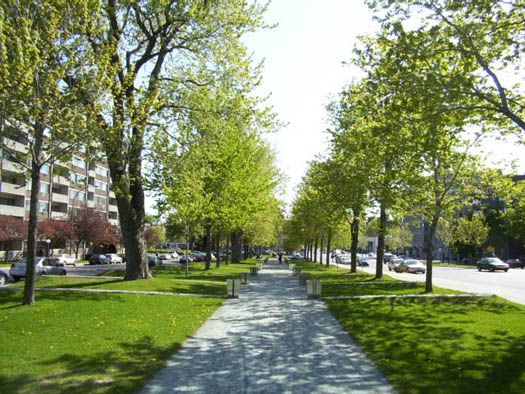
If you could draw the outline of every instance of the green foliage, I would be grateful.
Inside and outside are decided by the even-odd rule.
[[[251,96],[257,84],[256,74],[252,74],[248,61],[239,59],[240,63],[225,64],[213,75],[208,75],[209,83],[203,86],[191,86],[179,93],[187,109],[178,113],[178,139],[162,132],[156,135],[152,159],[156,164],[151,182],[156,188],[161,209],[170,213],[170,222],[175,234],[182,232],[177,227],[189,227],[194,235],[202,233],[204,223],[210,223],[216,232],[229,232],[243,230],[253,242],[267,243],[275,240],[278,223],[281,219],[280,203],[272,196],[280,179],[274,163],[273,153],[261,137],[261,133],[273,130],[276,126],[273,114],[266,108],[260,109],[260,100]],[[198,69],[201,74],[206,75],[206,70]]]

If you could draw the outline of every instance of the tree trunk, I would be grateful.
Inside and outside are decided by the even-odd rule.
[[[433,292],[432,273],[432,265],[434,249],[434,240],[436,232],[439,219],[439,215],[437,213],[432,219],[431,223],[428,229],[427,245],[426,266],[426,271],[425,292]]]
[[[28,227],[26,266],[26,273],[23,298],[23,305],[31,305],[35,304],[35,266],[37,243],[37,226],[38,220],[37,215],[38,201],[38,197],[40,185],[40,173],[42,165],[39,163],[42,145],[44,140],[44,127],[36,124],[34,128],[35,136],[33,157],[31,165],[31,182],[30,205]]]
[[[205,231],[206,229],[205,240],[205,269],[207,270],[211,269],[211,258],[212,236],[212,228],[211,224],[209,220],[206,220]]]
[[[319,259],[321,265],[323,263],[322,252],[323,254],[324,241],[324,237],[321,237],[320,240],[320,248],[319,246],[320,253],[320,257]]]
[[[357,266],[357,250],[359,234],[360,214],[359,210],[354,210],[353,215],[353,219],[351,225],[351,272],[356,272]]]
[[[120,152],[120,148],[117,149],[105,148],[111,177],[114,186],[117,203],[122,234],[122,239],[125,247],[127,259],[126,267],[125,280],[133,280],[151,278],[148,268],[146,247],[144,239],[144,222],[145,218],[144,195],[142,183],[141,164],[141,159],[140,155],[142,150],[140,147],[134,147],[130,153],[128,173],[125,172],[126,168],[125,164],[127,161]]]
[[[216,257],[216,266],[218,269],[221,265],[220,248],[220,232],[217,232],[215,243]]]
[[[376,261],[376,273],[375,278],[378,279],[382,278],[383,274],[384,250],[385,246],[386,224],[386,210],[383,204],[381,204],[380,209],[380,218],[378,236],[377,256]]]
[[[330,263],[330,258],[331,258],[330,254],[332,235],[332,230],[330,227],[328,230],[327,241],[326,249],[327,247],[326,262],[326,267],[329,267]]]
[[[242,251],[242,231],[237,231],[232,233],[231,237],[232,259],[232,263],[240,263],[242,256],[241,257]]]
[[[313,260],[316,264],[317,262],[318,246],[318,237],[316,237],[314,243],[314,255]]]
[[[229,264],[230,254],[230,237],[227,236],[226,239],[226,255],[225,262],[227,266]]]

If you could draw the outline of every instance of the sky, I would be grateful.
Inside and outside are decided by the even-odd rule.
[[[288,204],[292,203],[296,188],[306,171],[308,162],[326,151],[327,143],[325,131],[328,125],[325,107],[337,94],[342,88],[356,77],[357,71],[350,66],[342,64],[351,58],[352,50],[359,35],[373,31],[372,17],[366,6],[359,0],[273,0],[266,15],[266,22],[279,24],[275,28],[250,34],[245,41],[253,56],[255,63],[264,60],[263,82],[258,94],[269,95],[268,102],[285,125],[281,130],[266,137],[276,152],[278,165],[287,179],[282,197]]]
[[[373,33],[377,28],[371,13],[361,0],[273,0],[266,15],[267,23],[278,23],[276,28],[250,34],[245,40],[256,62],[264,60],[263,79],[259,94],[264,95],[270,94],[268,102],[286,125],[281,130],[266,137],[276,152],[278,166],[287,178],[282,197],[286,203],[291,204],[297,187],[306,171],[309,162],[319,155],[326,154],[327,144],[326,130],[328,125],[325,107],[342,89],[346,84],[359,77],[359,71],[342,63],[351,59],[352,50],[360,35]],[[517,146],[505,141],[491,141],[483,145],[483,153],[489,164],[501,166],[502,162],[517,160],[520,173],[525,173],[525,147]]]

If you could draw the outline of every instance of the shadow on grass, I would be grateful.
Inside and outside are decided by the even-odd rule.
[[[525,322],[525,311],[517,306],[494,299],[453,299],[407,300],[391,299],[389,300],[331,301],[327,302],[331,311],[383,371],[401,393],[473,393],[522,393],[525,386],[525,336],[522,329],[518,329],[519,335],[510,335],[511,330],[505,335],[489,328],[490,322],[502,319],[509,322],[509,326]]]
[[[79,394],[100,393],[133,393],[138,392],[145,382],[149,380],[158,370],[164,366],[166,360],[181,347],[180,343],[164,347],[156,346],[151,337],[146,336],[132,343],[120,343],[116,350],[99,353],[91,356],[69,354],[65,354],[54,359],[44,360],[40,364],[55,367],[63,372],[37,378],[27,374],[11,376],[0,375],[0,386],[5,393],[49,393],[64,394],[75,393]]]

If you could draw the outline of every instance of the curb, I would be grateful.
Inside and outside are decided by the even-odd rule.
[[[228,297],[225,295],[208,295],[204,294],[184,293],[167,292],[147,291],[119,290],[113,290],[107,289],[103,290],[99,289],[88,289],[66,288],[36,288],[35,291],[59,291],[87,293],[102,293],[125,294],[152,295],[178,296],[189,297],[212,298],[222,298],[226,299]],[[23,291],[23,288],[14,288],[0,288],[0,291]]]
[[[495,294],[475,293],[470,294],[416,294],[394,295],[374,295],[352,296],[333,296],[321,297],[321,299],[326,300],[334,300],[373,299],[399,298],[403,299],[404,298],[488,298],[495,297]]]

